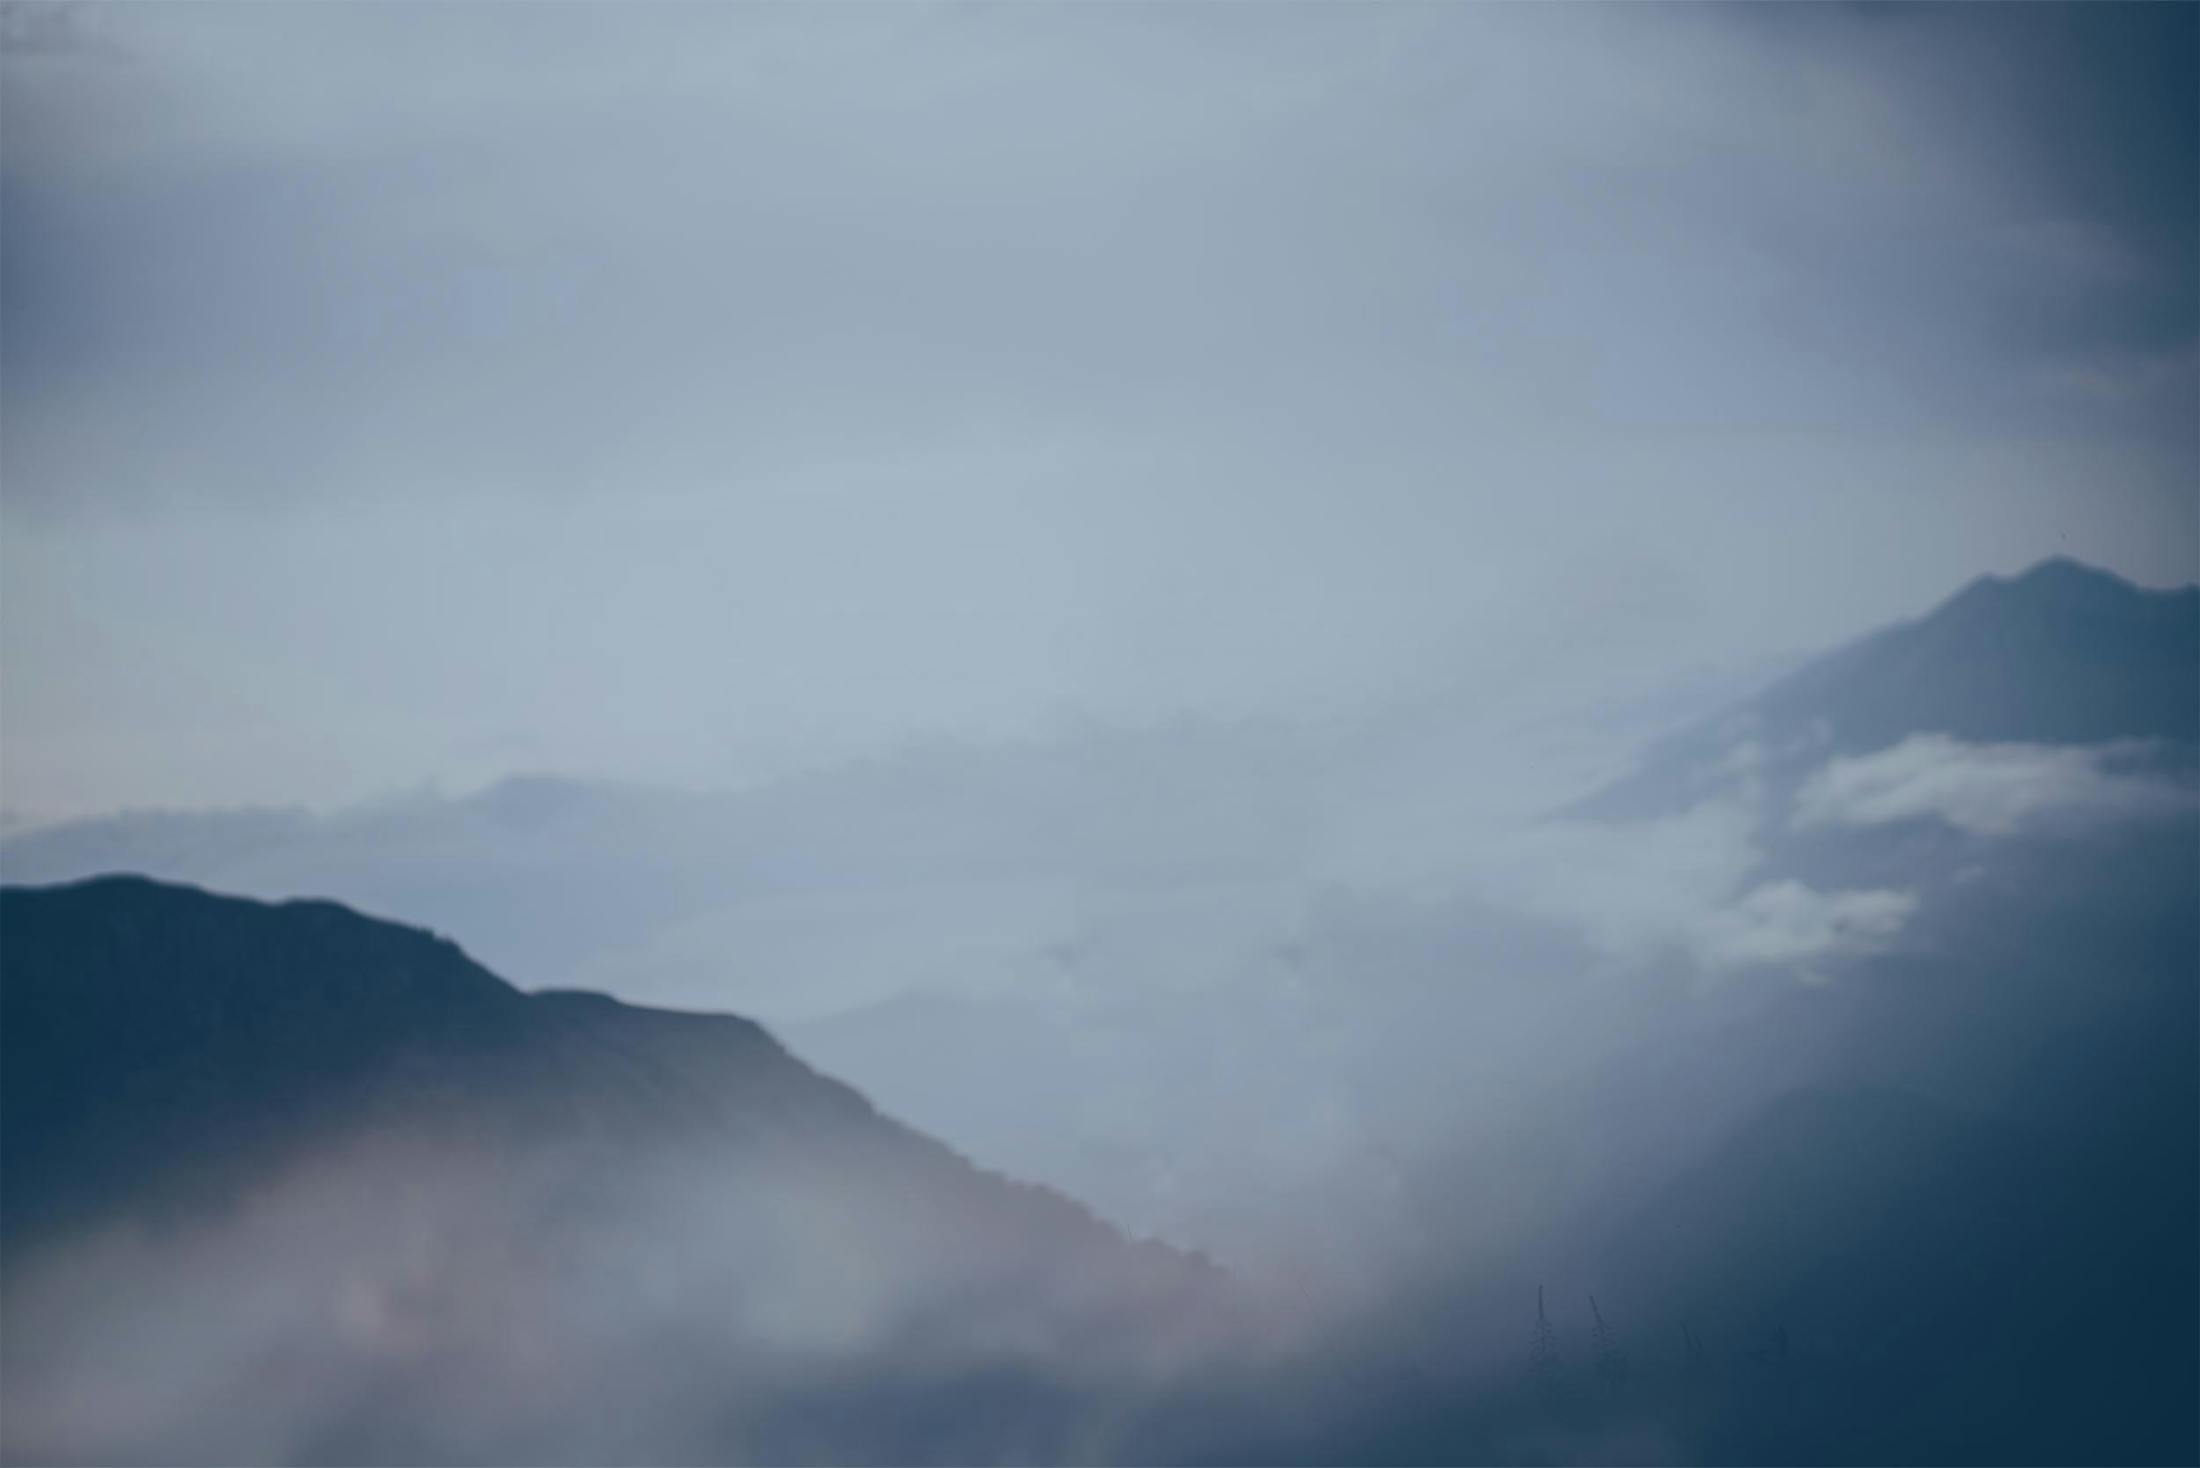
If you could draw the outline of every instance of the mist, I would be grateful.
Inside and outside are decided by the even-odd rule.
[[[2200,847],[2200,161],[2194,11],[2180,6],[272,6],[10,2],[0,12],[0,866],[0,993],[9,1005],[1,1456],[9,1461],[2170,1462],[2191,1454]]]
[[[1455,685],[1515,711],[1560,707],[1819,647],[1924,607],[1969,577],[2064,552],[2157,586],[2193,576],[2190,136],[2175,13],[2090,21],[2071,11],[1745,17],[1716,9],[1099,11],[947,6],[811,18],[767,5],[633,17],[576,6],[538,13],[122,6],[23,8],[7,70],[5,351],[9,808],[18,824],[144,805],[335,804],[538,771],[714,787],[936,736],[997,738],[1180,715],[1284,714]]]

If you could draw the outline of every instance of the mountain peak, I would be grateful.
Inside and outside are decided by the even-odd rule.
[[[2200,739],[2200,589],[2154,590],[2059,555],[2011,577],[1983,577],[1921,619],[1887,629],[1833,654],[1766,695],[1760,706],[1799,719],[1823,719],[1842,753],[1864,753],[1918,732],[1937,732],[1972,741],[2077,744],[2123,739]]]
[[[1990,574],[1979,577],[1927,616],[1927,621],[1958,608],[1976,606],[2000,610],[2012,604],[2040,606],[2061,614],[2115,614],[2117,609],[2140,606],[2151,600],[2177,596],[2177,592],[2150,591],[2108,571],[2059,554],[2011,575]]]
[[[2200,742],[2200,587],[2152,590],[2065,556],[2056,556],[2012,576],[1982,576],[1923,616],[1882,629],[1812,661],[1737,709],[1665,741],[1639,770],[1576,808],[1584,813],[1622,818],[1679,809],[1716,787],[1739,726],[1782,761],[1789,781],[1830,755],[1860,755],[1886,749],[1915,734],[1941,734],[1964,742],[2088,745],[2127,740]]]
[[[2067,555],[2058,554],[2044,559],[2008,579],[2013,585],[2027,585],[2039,588],[2082,585],[2111,586],[2126,591],[2138,590],[2133,584],[2111,572],[2090,565]]]

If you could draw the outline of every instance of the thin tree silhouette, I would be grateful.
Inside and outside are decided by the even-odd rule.
[[[1628,1366],[1626,1353],[1618,1346],[1593,1294],[1589,1298],[1594,1322],[1593,1331],[1594,1368],[1598,1378],[1609,1392],[1617,1393],[1624,1385]]]
[[[1539,1284],[1537,1294],[1537,1320],[1531,1348],[1531,1375],[1537,1387],[1547,1397],[1556,1397],[1561,1385],[1561,1364],[1555,1330],[1546,1311],[1543,1286]]]

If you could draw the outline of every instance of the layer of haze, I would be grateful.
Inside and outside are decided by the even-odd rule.
[[[316,804],[533,769],[718,786],[928,734],[992,740],[1078,723],[1307,711],[1448,688],[1516,718],[1830,641],[1926,606],[1973,575],[2065,552],[2157,586],[2196,575],[2194,11],[2188,7],[846,6],[193,6],[13,7],[0,98],[0,655],[0,803],[18,823],[143,805]]]

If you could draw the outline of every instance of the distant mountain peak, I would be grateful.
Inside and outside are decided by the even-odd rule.
[[[2058,554],[2041,560],[2023,571],[2006,578],[1989,576],[1983,579],[1990,581],[2006,579],[2011,585],[2042,587],[2085,585],[2113,587],[2127,592],[2139,590],[2134,584],[2115,574],[2064,554]]]
[[[1836,752],[1864,754],[1916,733],[1934,732],[1973,742],[2095,743],[2121,739],[2200,740],[2200,587],[2155,591],[2060,555],[2010,577],[1983,576],[1921,619],[1887,628],[1826,656],[1765,693],[1755,707],[1774,724],[1821,719],[1833,732]]]
[[[2062,554],[2039,561],[2022,571],[2008,575],[1990,574],[1980,576],[1920,621],[1973,607],[1994,608],[2029,605],[2066,614],[2107,613],[2144,604],[2149,600],[2193,595],[2200,588],[2188,587],[2165,591],[2148,590],[2114,573]]]
[[[2124,740],[2200,742],[2200,587],[2152,590],[2066,556],[2055,556],[2012,576],[1981,576],[1919,618],[1890,626],[1818,657],[1739,707],[1657,745],[1639,770],[1575,809],[1582,814],[1621,818],[1674,813],[1717,789],[1741,729],[1773,760],[1762,772],[1791,783],[1827,756],[1875,753],[1916,734],[1938,734],[1969,743],[2098,744]]]

